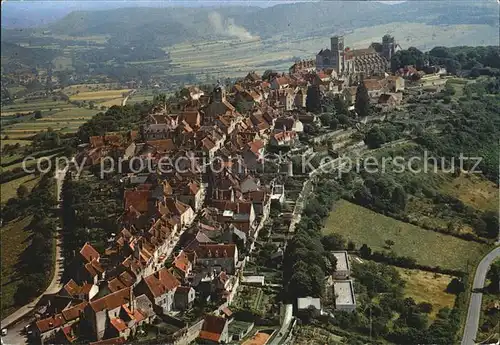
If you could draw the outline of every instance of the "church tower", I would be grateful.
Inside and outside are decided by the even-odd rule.
[[[389,61],[390,61],[395,52],[395,47],[396,45],[394,37],[389,35],[384,35],[382,39],[382,56],[383,56]]]
[[[216,102],[220,102],[219,103],[226,100],[226,91],[224,86],[218,81],[214,88],[212,97],[212,101]]]
[[[344,69],[343,67],[344,43],[344,36],[335,36],[331,37],[331,50],[333,58],[334,58],[333,65],[338,75],[342,74]]]

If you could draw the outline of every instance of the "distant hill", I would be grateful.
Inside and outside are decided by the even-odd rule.
[[[48,63],[58,55],[59,55],[59,51],[54,49],[32,48],[25,48],[12,43],[2,41],[1,44],[2,69],[6,70],[10,69],[15,70],[21,67],[27,68],[40,67],[46,68]]]
[[[327,34],[398,21],[419,22],[434,24],[481,24],[498,25],[498,5],[493,2],[469,1],[452,2],[446,1],[411,1],[395,5],[388,5],[372,1],[323,1],[281,4],[266,8],[233,6],[185,8],[176,7],[158,8],[125,8],[102,11],[83,11],[73,12],[48,27],[55,33],[79,36],[99,34],[108,34],[120,42],[148,41],[160,44],[171,44],[184,41],[210,39],[246,33],[264,38],[280,35],[285,36],[302,37]]]
[[[12,24],[12,19],[20,16],[19,8],[26,5],[13,4],[17,11],[10,11],[7,3],[2,6],[2,49],[4,43],[11,43],[6,52],[2,51],[2,66],[17,59],[10,51],[19,51],[17,62],[32,67],[42,63],[48,63],[66,47],[79,46],[83,40],[77,41],[77,37],[108,36],[108,41],[86,42],[88,50],[76,50],[72,52],[73,66],[78,65],[85,70],[91,63],[93,67],[104,68],[108,65],[167,58],[161,50],[177,43],[221,40],[225,38],[245,41],[251,38],[259,37],[268,44],[304,38],[319,38],[326,39],[333,34],[345,34],[357,29],[384,25],[397,22],[428,24],[432,25],[483,24],[498,28],[498,5],[492,0],[455,1],[407,1],[393,6],[374,1],[330,1],[283,3],[268,7],[246,6],[196,6],[197,1],[183,2],[187,7],[175,7],[156,3],[157,9],[154,2],[140,3],[142,7],[117,7],[122,5],[117,2],[103,4],[93,1],[83,7],[84,2],[75,2],[64,10],[55,2],[51,2],[54,9],[53,18],[63,15],[60,19],[47,24],[47,14],[40,10],[39,17],[28,18],[26,24],[43,19],[44,25],[26,29],[4,28],[4,18]],[[481,45],[483,33],[465,29],[469,42],[476,40]],[[25,50],[18,44],[37,47],[52,46],[60,49],[46,49],[32,48]],[[122,53],[124,48],[132,50],[127,54]],[[139,3],[127,2],[127,6]],[[79,10],[90,6],[91,10]],[[214,54],[214,64],[218,63]],[[76,39],[71,43],[71,36]]]

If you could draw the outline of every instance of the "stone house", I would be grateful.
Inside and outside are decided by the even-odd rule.
[[[178,197],[180,201],[190,206],[194,211],[198,211],[202,208],[205,198],[205,191],[202,184],[196,181],[191,181],[183,186],[182,190],[178,191]]]
[[[34,335],[42,345],[49,339],[55,336],[58,331],[64,326],[66,322],[61,314],[57,314],[45,319],[40,320],[35,323],[35,327],[33,327]]]
[[[274,133],[271,137],[271,138],[269,142],[269,145],[276,147],[293,147],[298,141],[297,133],[293,131],[280,131],[282,132]]]
[[[89,283],[90,284],[97,284],[98,281],[103,278],[104,270],[100,263],[100,255],[87,241],[82,248],[71,264],[73,272],[75,272],[74,279],[76,282],[82,285]]]
[[[199,335],[199,339],[205,344],[218,344],[227,343],[229,340],[229,336],[228,327],[229,323],[227,319],[210,314],[205,316],[204,322],[201,330]]]
[[[395,92],[404,91],[405,87],[405,79],[400,76],[388,76],[386,79],[388,90],[391,92]]]
[[[238,250],[236,244],[201,244],[195,249],[197,265],[201,265],[209,268],[216,269],[227,272],[229,274],[234,274],[236,265],[238,261]]]
[[[128,287],[90,302],[84,309],[84,317],[86,322],[93,333],[94,338],[98,340],[102,339],[106,330],[109,325],[111,320],[119,317],[122,306],[130,307],[133,300],[133,296],[132,289]]]
[[[176,290],[180,283],[175,276],[166,268],[164,268],[146,277],[135,287],[134,291],[138,294],[144,294],[150,298],[154,305],[156,305],[163,314],[169,314],[174,308],[174,295]]]
[[[218,216],[217,220],[222,224],[233,224],[239,229],[245,232],[249,232],[255,228],[255,222],[256,216],[254,208],[252,202],[248,201],[232,201],[218,200],[213,202],[213,206],[218,209]]]
[[[195,290],[192,287],[188,286],[179,286],[176,290],[174,296],[174,305],[176,310],[183,310],[190,309],[195,300],[196,294]]]
[[[277,119],[276,119],[274,127],[276,131],[280,130],[284,131],[288,131],[303,132],[303,124],[299,119],[295,119],[295,118],[290,116],[288,117],[281,117]]]

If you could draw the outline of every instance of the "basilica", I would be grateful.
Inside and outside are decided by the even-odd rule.
[[[322,49],[316,56],[316,70],[320,71],[322,70],[333,69],[339,79],[357,79],[361,76],[368,77],[373,75],[382,74],[389,69],[391,58],[400,47],[395,41],[394,37],[386,35],[382,38],[382,43],[375,42],[365,49],[352,49],[344,46],[344,36],[331,36],[330,49]]]

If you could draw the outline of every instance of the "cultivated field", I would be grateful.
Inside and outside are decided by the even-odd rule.
[[[59,111],[42,112],[42,119],[33,119],[17,123],[10,125],[2,126],[2,135],[8,135],[9,139],[17,139],[33,135],[46,130],[50,127],[54,130],[64,130],[68,132],[75,132],[84,123],[91,119],[94,115],[100,111],[96,109],[93,110],[85,108],[71,108]]]
[[[405,296],[413,298],[416,303],[427,302],[432,304],[433,309],[430,315],[431,319],[434,319],[439,310],[445,307],[453,308],[455,299],[455,295],[448,293],[445,291],[448,285],[453,278],[452,276],[417,270],[397,268],[402,277],[406,281],[405,292]]]
[[[29,191],[35,187],[39,180],[39,178],[34,175],[29,175],[4,183],[0,185],[1,191],[1,205],[5,204],[10,198],[16,197],[17,188],[21,185],[25,185]]]
[[[20,256],[23,252],[30,244],[30,236],[29,225],[32,219],[32,215],[15,221],[10,222],[2,227],[0,231],[2,239],[8,239],[8,241],[4,240],[0,241],[1,253],[0,251],[1,263],[1,279],[2,283],[1,296],[1,317],[6,316],[13,312],[14,296],[18,286],[23,279],[16,274],[16,266],[19,262]],[[3,184],[2,186],[2,199],[3,197]]]
[[[75,106],[64,101],[54,101],[51,99],[42,100],[30,101],[26,103],[21,100],[17,101],[13,104],[5,106],[2,106],[1,113],[2,116],[10,116],[14,115],[18,113],[31,113],[38,110],[43,111],[61,110],[70,108],[74,108]]]
[[[118,84],[114,83],[101,83],[97,84],[78,84],[64,87],[63,89],[57,90],[55,91],[61,91],[65,94],[69,96],[76,95],[77,93],[84,92],[103,91],[112,89],[116,89],[118,88]]]
[[[335,204],[323,230],[324,234],[333,233],[339,233],[349,240],[354,242],[359,246],[365,243],[375,251],[384,251],[386,239],[396,242],[391,248],[398,256],[406,256],[414,258],[419,264],[459,270],[465,270],[467,266],[475,263],[488,248],[478,243],[423,229],[413,225],[395,220],[344,200],[341,200]]]
[[[24,146],[32,144],[30,140],[11,139],[3,139],[2,139],[0,144],[2,148],[6,145],[14,145],[19,144],[20,146]],[[8,137],[10,138],[10,136]]]
[[[140,89],[136,92],[128,99],[127,104],[142,103],[140,102],[147,101],[152,101],[154,97],[154,93],[155,91],[159,93],[164,93],[163,91],[159,91],[151,89]]]
[[[106,90],[96,91],[82,92],[75,94],[70,97],[70,100],[76,101],[80,101],[87,100],[85,101],[107,100],[119,98],[122,98],[124,94],[132,90],[129,89],[121,89],[119,90]]]

